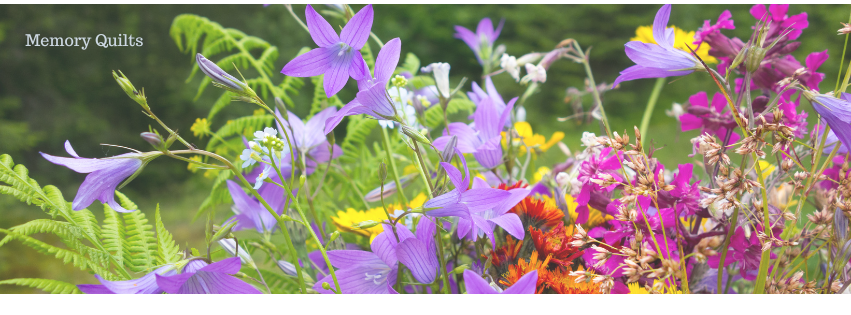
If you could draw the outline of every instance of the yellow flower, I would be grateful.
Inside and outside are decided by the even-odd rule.
[[[704,42],[698,47],[693,44],[695,33],[694,31],[687,32],[675,26],[670,26],[674,28],[675,38],[674,48],[676,48],[690,53],[687,45],[692,47],[700,58],[707,63],[716,63],[719,61],[714,57],[709,55],[710,46]],[[636,30],[636,37],[631,38],[631,41],[639,41],[645,43],[657,44],[653,36],[652,26],[639,26]]]
[[[253,112],[253,116],[260,116],[265,114],[266,112],[265,110],[261,108],[262,109],[258,109]]]
[[[603,213],[593,208],[589,207],[589,217],[586,223],[582,225],[584,228],[589,229],[600,225],[610,220],[615,219],[611,216]],[[578,213],[576,211],[578,204],[572,196],[568,194],[565,194],[565,200],[569,211],[569,215],[574,223],[578,217]],[[554,198],[544,195],[540,196],[548,206],[557,207]]]
[[[549,174],[551,171],[551,169],[547,167],[543,166],[538,168],[538,169],[535,173],[533,179],[534,179],[534,183],[537,183],[541,181],[545,175]]]
[[[206,134],[211,133],[210,128],[210,124],[206,118],[197,118],[195,122],[191,127],[190,129],[196,137],[203,138]]]
[[[628,288],[630,292],[629,294],[649,294],[648,290],[645,288],[641,286],[636,282],[628,284]],[[681,290],[678,289],[673,291],[669,288],[664,286],[661,293],[664,294],[683,294]],[[658,280],[654,280],[654,286],[656,285],[657,281]]]
[[[759,167],[762,172],[762,175],[764,179],[768,177],[775,169],[776,167],[770,163],[764,160],[761,160],[757,163],[759,163]]]
[[[189,163],[187,164],[187,168],[190,172],[194,173],[201,168],[201,166],[197,164],[193,163]],[[191,160],[199,162],[202,162],[201,157],[202,156],[196,155],[189,158]]]
[[[341,231],[353,233],[368,237],[370,238],[370,242],[378,235],[383,232],[383,228],[382,224],[366,229],[355,229],[351,228],[352,225],[369,220],[378,222],[388,219],[383,207],[377,207],[364,211],[356,210],[352,208],[347,208],[346,211],[338,211],[335,217],[331,217],[333,222]],[[409,207],[404,207],[400,204],[387,204],[387,211],[392,215],[394,211],[404,209],[421,207],[427,199],[426,195],[421,193],[409,201]]]
[[[518,122],[514,124],[514,128],[521,139],[513,139],[513,144],[521,144],[520,149],[520,153],[526,153],[527,148],[531,148],[538,152],[546,152],[551,147],[563,139],[565,135],[563,132],[554,132],[549,141],[545,137],[539,134],[534,134],[531,126],[528,122],[522,121],[524,122]],[[502,145],[507,148],[507,136],[505,132],[502,132]]]

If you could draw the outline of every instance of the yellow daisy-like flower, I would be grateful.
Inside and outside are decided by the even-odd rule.
[[[195,122],[190,129],[196,137],[202,138],[209,133],[211,133],[210,128],[210,124],[206,118],[197,118]]]
[[[534,133],[531,126],[528,122],[522,121],[524,122],[518,122],[514,124],[514,128],[517,132],[520,138],[518,139],[513,139],[513,144],[521,144],[519,148],[521,153],[526,153],[527,148],[531,148],[537,152],[546,152],[551,147],[563,139],[565,135],[563,132],[557,132],[553,133],[552,137],[548,140],[542,135]],[[507,148],[507,136],[505,132],[502,132],[502,145]]]
[[[595,209],[589,207],[589,217],[587,222],[581,226],[586,229],[589,229],[600,225],[610,220],[615,219],[611,216],[603,213]],[[565,200],[569,211],[569,215],[574,223],[578,217],[578,213],[576,211],[578,204],[572,196],[568,194],[565,194]],[[548,206],[556,207],[555,199],[549,196],[543,195],[541,197]]]
[[[628,284],[628,288],[630,292],[629,294],[649,294],[648,290],[645,288],[641,286],[636,282]],[[671,290],[671,289],[667,287],[663,287],[662,294],[683,294],[681,290],[677,289],[678,290]],[[654,286],[656,285],[657,281],[658,280],[654,280]]]
[[[543,166],[538,168],[538,169],[533,176],[534,182],[532,183],[537,183],[541,181],[545,175],[549,174],[551,171],[551,169],[547,167]]]
[[[356,224],[365,221],[374,221],[378,222],[388,219],[383,207],[377,207],[364,211],[356,210],[353,208],[347,208],[346,211],[338,211],[335,217],[331,217],[333,222],[341,231],[353,233],[368,237],[370,238],[370,242],[378,235],[383,232],[383,226],[380,224],[367,229],[354,229],[350,227]],[[422,193],[409,201],[409,207],[404,207],[400,204],[387,204],[387,211],[392,215],[393,211],[411,208],[421,207],[428,198]]]
[[[695,31],[687,32],[675,26],[669,26],[674,28],[675,37],[674,48],[676,48],[690,53],[687,45],[692,47],[700,58],[707,63],[716,63],[719,61],[714,57],[709,55],[710,46],[704,42],[699,47],[693,46]],[[639,26],[636,30],[636,37],[631,38],[631,41],[639,41],[645,43],[657,44],[653,36],[653,30],[652,26]]]

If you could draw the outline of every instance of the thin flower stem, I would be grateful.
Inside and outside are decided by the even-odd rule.
[[[294,12],[292,8],[292,4],[283,4],[287,9],[290,13],[301,26],[305,31],[309,32],[309,29]]]
[[[408,205],[409,201],[405,195],[399,177],[395,161],[392,157],[391,146],[389,140],[389,136],[387,132],[385,127],[382,126],[382,135],[385,148],[385,152],[392,171],[393,176],[397,189],[398,194],[402,200],[403,205]]]
[[[317,244],[320,252],[323,257],[325,262],[328,267],[337,291],[337,292],[341,292],[341,290],[336,275],[335,271],[327,255],[325,248],[308,222],[304,212],[298,202],[298,199],[301,193],[305,191],[304,187],[301,187],[296,195],[294,195],[290,186],[288,185],[284,185],[287,195],[287,199],[293,198],[292,204],[294,205],[301,219],[301,222]],[[274,158],[270,158],[273,166],[278,174],[279,178],[284,182],[282,175],[280,170],[274,162]],[[279,218],[275,212],[270,208],[267,209]],[[294,264],[298,264],[297,258]],[[292,242],[290,242],[290,246],[292,246]]]
[[[219,165],[205,163],[193,160],[179,156],[175,155],[167,155],[170,157],[184,161],[185,161],[191,164],[195,164],[210,168],[225,170],[229,169],[228,167]]]
[[[764,177],[764,175],[759,164],[758,156],[753,152],[753,157],[755,161],[756,172],[758,176],[759,183],[762,187],[761,189],[762,200],[764,233],[773,239],[770,222],[768,201]],[[767,277],[768,266],[770,262],[770,250],[766,250],[762,252],[762,256],[760,261],[759,270],[754,287],[754,294],[764,294],[766,277]],[[748,102],[750,104],[749,99]]]
[[[298,283],[302,293],[306,293],[307,292],[303,276],[302,270],[298,262],[296,251],[289,233],[284,223],[285,221],[283,217],[277,214],[265,200],[250,184],[244,177],[239,169],[228,160],[214,153],[202,150],[194,149],[185,150],[171,151],[172,154],[184,154],[188,153],[206,155],[222,162],[238,177],[243,185],[249,188],[249,190],[274,217],[283,233],[287,244],[290,258],[296,269],[298,276]],[[329,269],[334,270],[332,269],[329,263]]]
[[[728,229],[726,237],[722,246],[722,251],[720,255],[720,259],[718,271],[717,288],[716,293],[720,294],[722,291],[723,275],[726,265],[725,261],[728,251],[732,236],[736,228],[737,222],[738,224],[739,207],[735,207],[730,222],[730,226]]]
[[[642,118],[641,124],[639,129],[642,135],[647,135],[647,129],[649,125],[650,120],[659,96],[665,84],[665,78],[658,78],[656,82],[652,91]],[[645,138],[647,137],[641,137],[641,145],[644,146]]]
[[[845,55],[848,43],[849,35],[850,34],[846,34],[846,35],[843,47],[843,51],[840,59],[838,60],[840,61],[839,70],[837,76],[836,86],[834,91],[834,95],[837,95],[839,92],[842,70],[842,65],[845,59]],[[851,71],[851,62],[849,62],[848,69],[847,71]],[[848,75],[846,73],[846,81],[845,79],[846,83],[848,79]],[[851,23],[851,15],[849,18],[849,23]],[[843,87],[843,93],[844,91],[844,85]]]

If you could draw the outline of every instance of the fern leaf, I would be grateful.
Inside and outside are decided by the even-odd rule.
[[[124,265],[134,272],[143,272],[152,270],[157,263],[156,254],[157,243],[152,227],[141,211],[132,211],[134,212],[123,213],[123,217],[125,224],[125,233],[126,243],[124,255]]]
[[[102,228],[102,238],[104,247],[114,258],[119,265],[124,265],[125,248],[128,246],[125,243],[125,230],[123,221],[119,216],[119,214],[108,205],[104,203],[104,210],[105,216]]]
[[[358,161],[358,155],[359,149],[365,147],[366,139],[372,131],[378,125],[377,120],[366,118],[361,115],[359,116],[350,116],[349,122],[347,128],[347,133],[341,145],[344,154],[340,157],[341,162],[346,163],[353,163]]]
[[[182,259],[178,245],[175,243],[171,234],[165,227],[161,218],[159,205],[158,203],[155,214],[155,221],[157,237],[157,256],[159,265],[174,263]]]
[[[213,151],[216,149],[216,145],[220,143],[219,138],[224,139],[229,137],[247,134],[250,134],[257,130],[261,130],[265,127],[271,126],[274,119],[272,115],[265,114],[267,115],[246,116],[235,119],[229,122],[216,131],[207,146],[207,151]]]
[[[76,285],[60,281],[48,279],[30,278],[17,278],[15,279],[11,279],[0,281],[0,285],[13,285],[24,286],[39,289],[52,294],[80,294],[84,293],[78,289]]]
[[[4,229],[0,229],[0,233],[4,233],[11,236],[39,252],[46,255],[52,255],[58,259],[60,259],[66,264],[70,264],[84,271],[90,270],[100,275],[105,275],[110,277],[114,277],[109,270],[91,260],[84,255],[74,251],[57,247],[43,242],[32,237]]]
[[[457,99],[457,98],[450,101],[447,106],[447,115],[454,114],[461,111],[466,111],[470,112],[475,108],[475,104],[472,101],[464,99]],[[443,124],[443,114],[441,106],[433,106],[425,111],[425,121],[427,126],[431,126],[433,128],[442,124]]]
[[[343,103],[342,102],[337,95],[334,95],[330,98],[327,97],[324,87],[323,81],[324,75],[321,75],[310,78],[314,86],[314,93],[310,113],[305,119],[306,120],[313,116],[313,115],[330,106],[342,107]]]

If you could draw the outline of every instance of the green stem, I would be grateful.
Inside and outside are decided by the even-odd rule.
[[[666,82],[665,78],[658,78],[656,82],[652,91],[649,99],[644,113],[642,119],[639,130],[642,135],[646,135],[650,120],[659,96]],[[645,140],[646,137],[642,137],[641,142],[643,147]]]
[[[389,136],[385,128],[381,127],[386,156],[389,161],[391,167],[394,180],[396,185],[397,191],[404,205],[408,205],[409,201],[405,195],[400,181],[395,161],[392,157],[391,150],[391,146],[389,140]]]
[[[729,245],[731,241],[732,236],[736,228],[738,221],[739,207],[735,207],[733,214],[731,218],[730,225],[727,235],[724,241],[720,258],[720,264],[718,270],[717,289],[716,294],[722,294],[723,272],[725,269],[725,261],[728,251]]]
[[[767,194],[765,186],[764,175],[759,164],[759,159],[754,152],[753,156],[755,163],[756,170],[761,188],[762,201],[763,207],[763,219],[764,233],[770,237],[769,242],[773,240],[774,236],[772,234],[769,214],[769,210]],[[755,284],[754,291],[755,294],[760,294],[764,293],[767,274],[771,251],[770,249],[762,252],[758,273]]]
[[[843,47],[842,57],[839,59],[840,63],[840,67],[837,76],[836,86],[834,91],[834,95],[838,95],[839,91],[842,71],[842,65],[844,61],[849,37],[849,34],[846,34],[846,35]],[[850,70],[851,68],[851,61],[848,66]],[[849,23],[851,23],[851,17],[849,17]],[[847,74],[846,76],[846,83],[847,81]]]

